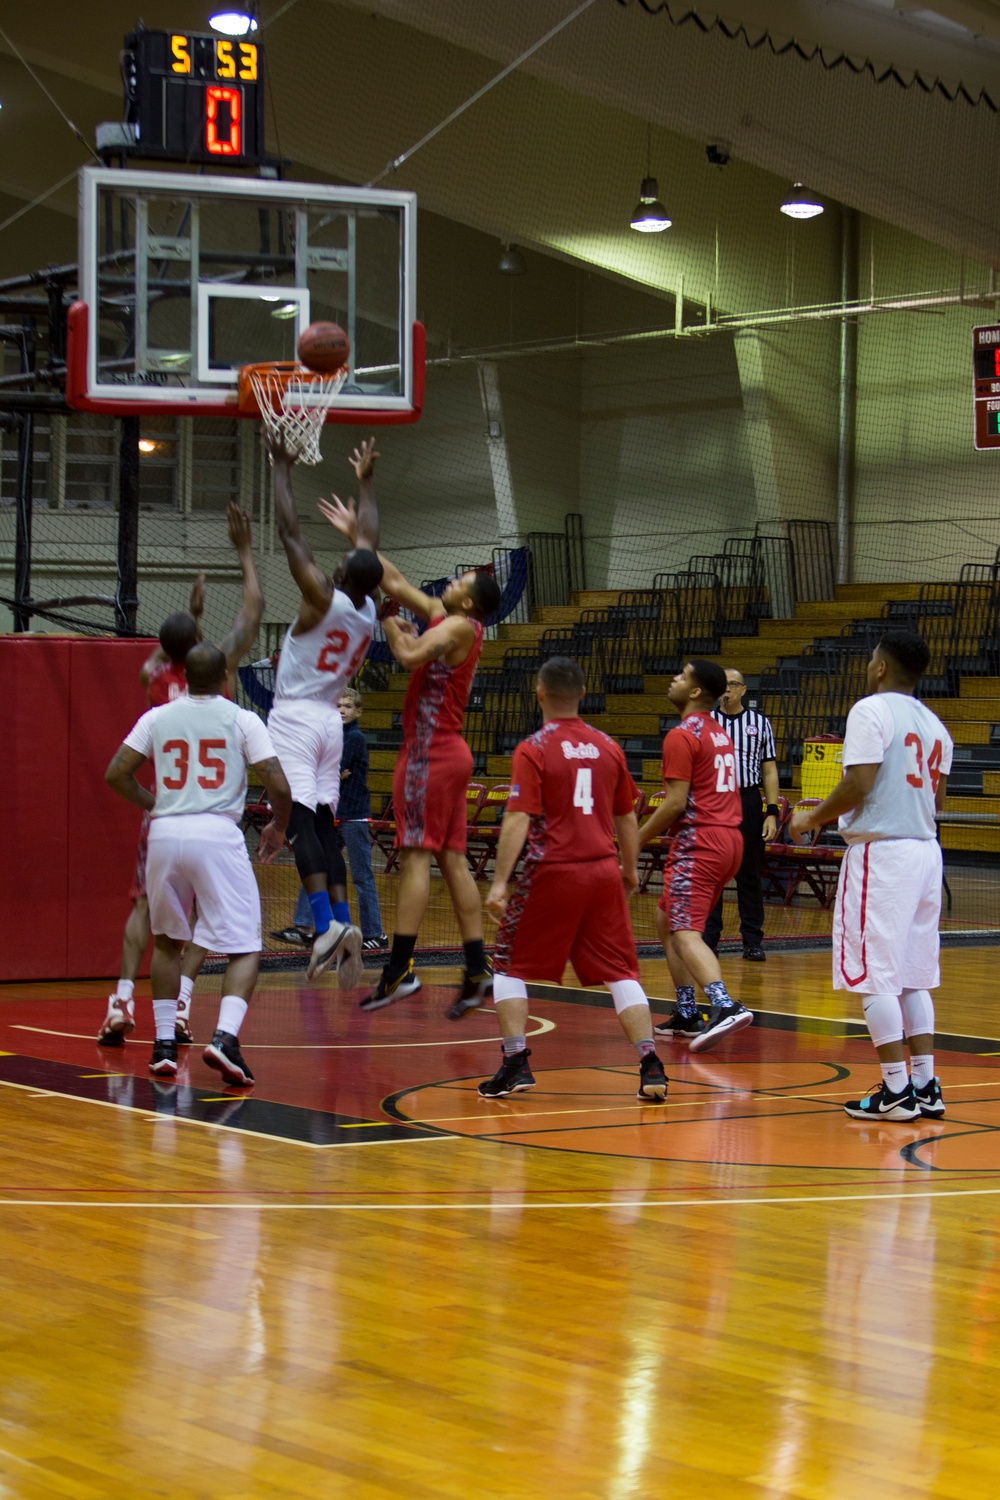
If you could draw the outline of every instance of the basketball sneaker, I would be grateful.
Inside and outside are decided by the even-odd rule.
[[[190,1001],[183,1002],[178,1000],[175,1022],[175,1040],[182,1045],[193,1045],[194,1039],[190,1024]]]
[[[914,1092],[922,1117],[937,1118],[944,1116],[946,1110],[938,1078],[935,1076],[925,1085],[921,1088],[914,1086]]]
[[[254,1081],[254,1077],[240,1051],[238,1039],[235,1035],[221,1030],[216,1030],[210,1043],[203,1052],[203,1059],[206,1065],[219,1072],[227,1084],[238,1086],[251,1085]]]
[[[493,1078],[485,1081],[478,1086],[479,1095],[486,1098],[494,1098],[505,1097],[515,1092],[526,1090],[535,1087],[535,1081],[529,1066],[530,1048],[512,1055],[504,1055],[502,1065]]]
[[[706,1023],[700,1011],[687,1015],[683,1014],[678,1006],[673,1011],[664,1022],[653,1027],[654,1033],[659,1036],[670,1036],[690,1039],[706,1031]]]
[[[363,938],[362,947],[362,952],[373,952],[385,950],[389,947],[389,941],[388,936],[384,933]]]
[[[149,1064],[149,1071],[159,1077],[174,1078],[177,1073],[177,1041],[173,1038],[155,1040]]]
[[[347,945],[351,933],[358,930],[351,928],[348,924],[332,921],[326,932],[317,935],[312,945],[311,958],[306,970],[306,978],[312,980],[326,970],[335,961],[339,947]]]
[[[361,930],[355,926],[350,926],[347,934],[338,948],[336,956],[336,970],[338,985],[341,990],[350,990],[358,988],[364,981],[364,969],[362,955],[363,940]]]
[[[312,929],[295,925],[283,929],[273,931],[269,934],[274,940],[287,945],[302,948],[311,948],[315,939],[315,934]]]
[[[667,1099],[668,1081],[660,1060],[654,1051],[643,1056],[640,1065],[640,1080],[637,1096],[641,1101],[662,1103]]]
[[[733,1001],[730,1005],[710,1007],[704,1030],[693,1036],[688,1046],[691,1053],[706,1051],[715,1046],[726,1036],[737,1032],[753,1024],[753,1014],[738,1001]]]
[[[395,979],[389,979],[388,966],[383,970],[376,988],[373,992],[360,1001],[360,1007],[363,1011],[370,1012],[386,1007],[398,999],[417,993],[422,987],[420,979],[416,976],[412,958],[403,973]]]
[[[125,1001],[115,993],[108,997],[108,1009],[97,1038],[98,1044],[105,1047],[123,1047],[126,1038],[134,1029],[134,1000]]]
[[[493,996],[493,979],[492,972],[487,970],[485,974],[471,977],[467,970],[464,975],[462,991],[448,1010],[448,1019],[459,1020],[469,1011],[479,1008],[485,1000],[491,1000]]]
[[[892,1093],[883,1082],[874,1086],[864,1099],[847,1101],[844,1105],[845,1112],[850,1118],[863,1120],[878,1119],[906,1122],[912,1121],[921,1117],[921,1108],[910,1080],[901,1093]]]

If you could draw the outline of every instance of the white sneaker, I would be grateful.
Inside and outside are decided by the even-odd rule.
[[[317,935],[312,945],[311,958],[306,970],[307,979],[313,979],[323,972],[334,962],[341,945],[346,943],[351,932],[357,932],[360,940],[360,932],[346,924],[333,920],[326,932]]]
[[[125,1037],[135,1029],[134,1014],[134,1000],[125,1001],[115,993],[108,997],[108,1009],[97,1038],[99,1045],[110,1047],[124,1046]]]
[[[340,990],[352,990],[358,988],[364,981],[364,970],[362,957],[363,945],[363,937],[359,927],[351,926],[337,950],[336,965],[338,983]]]

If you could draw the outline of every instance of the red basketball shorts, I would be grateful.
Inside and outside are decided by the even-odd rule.
[[[428,745],[404,744],[393,776],[393,803],[396,826],[396,845],[401,848],[450,849],[466,851],[467,791],[473,768],[473,758],[468,746],[459,735],[434,736]]]
[[[149,834],[151,820],[149,812],[144,812],[137,849],[136,862],[132,881],[129,891],[129,899],[134,901],[147,898],[146,877],[146,869]]]
[[[679,830],[672,840],[664,871],[664,889],[658,905],[667,916],[670,931],[703,931],[709,915],[730,879],[737,873],[743,857],[743,839],[739,828],[712,826],[689,826]]]
[[[584,986],[640,977],[624,886],[616,857],[575,864],[537,863],[523,870],[496,936],[493,959],[494,973],[529,981],[561,982],[568,960]]]

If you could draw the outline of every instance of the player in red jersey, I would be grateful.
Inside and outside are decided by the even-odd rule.
[[[412,623],[392,616],[384,621],[386,639],[396,660],[411,673],[402,714],[404,741],[394,773],[393,801],[400,866],[393,945],[376,989],[359,1003],[364,1011],[378,1010],[422,988],[411,959],[430,894],[431,859],[435,857],[447,884],[463,942],[465,961],[463,987],[448,1013],[455,1020],[490,996],[492,978],[484,952],[481,901],[466,858],[467,790],[473,767],[472,753],[462,737],[463,718],[482,643],[484,621],[498,609],[501,594],[492,576],[472,570],[451,581],[439,599],[411,585],[380,551],[383,592],[428,624],[422,635]],[[346,506],[335,497],[318,505],[322,513],[352,546],[356,521],[353,502]]]
[[[134,983],[151,934],[145,876],[150,822],[148,813],[143,818],[129,897],[133,904],[124,930],[121,969],[115,992],[109,997],[107,1012],[98,1035],[99,1045],[119,1047],[134,1028]],[[188,652],[200,639],[205,597],[204,574],[199,572],[191,591],[188,610],[172,614],[159,629],[159,644],[140,669],[140,682],[147,692],[149,708],[161,706],[188,692],[184,664]],[[218,645],[227,658],[228,697],[235,697],[235,675],[237,666],[257,635],[263,611],[263,597],[254,565],[250,517],[233,502],[227,509],[228,533],[240,559],[243,582],[242,604],[231,631]],[[189,946],[183,959],[175,1030],[178,1042],[191,1043],[190,1011],[193,989],[203,956]]]
[[[610,990],[621,1025],[641,1058],[638,1097],[651,1103],[666,1100],[667,1081],[655,1049],[649,1004],[641,983],[626,897],[637,887],[638,831],[633,807],[637,793],[620,746],[578,717],[586,683],[578,663],[566,657],[552,657],[539,668],[536,690],[544,726],[515,749],[511,788],[498,847],[494,878],[486,909],[500,922],[494,949],[494,1000],[503,1039],[503,1063],[494,1077],[478,1086],[483,1097],[502,1097],[534,1086],[525,1035],[528,1012],[527,981],[561,983],[568,960],[583,985],[604,984]],[[513,895],[508,901],[508,882],[527,839],[529,849]]]
[[[672,681],[668,695],[681,714],[681,723],[666,734],[663,747],[664,799],[638,832],[641,847],[674,825],[664,876],[664,891],[657,908],[657,927],[676,989],[677,1006],[666,1022],[656,1028],[657,1034],[688,1037],[692,1053],[709,1049],[726,1035],[752,1024],[752,1013],[728,995],[716,955],[701,938],[708,916],[742,861],[742,804],[737,786],[735,752],[729,736],[710,714],[727,687],[724,669],[709,661],[694,659]],[[695,1001],[695,983],[702,987],[710,1006],[706,1021]]]

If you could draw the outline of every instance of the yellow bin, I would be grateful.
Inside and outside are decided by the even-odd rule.
[[[803,798],[826,798],[841,780],[843,740],[805,739],[801,772],[801,794]]]

